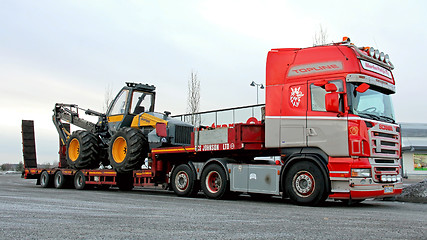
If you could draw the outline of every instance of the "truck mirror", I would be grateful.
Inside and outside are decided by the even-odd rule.
[[[341,112],[339,109],[339,93],[335,92],[330,92],[332,93],[327,93],[325,96],[325,105],[326,111],[330,112],[341,113]]]
[[[324,80],[316,82],[315,81],[314,85],[320,87],[322,87],[326,85],[327,83],[328,85],[328,81]]]
[[[332,83],[327,83],[329,84],[325,84],[325,88],[326,92],[335,92],[337,91],[337,87],[336,85]]]
[[[358,86],[355,90],[360,93],[364,93],[366,91],[370,88],[370,85],[365,83],[362,83],[362,84]]]

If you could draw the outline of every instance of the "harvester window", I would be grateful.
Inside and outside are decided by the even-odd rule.
[[[150,110],[152,98],[152,94],[144,92],[136,91],[134,91],[133,94],[131,105],[131,113],[135,114],[139,114]]]
[[[116,115],[125,114],[126,107],[126,103],[127,97],[129,91],[127,90],[125,90],[120,93],[120,94],[116,99],[110,111],[109,115]]]
[[[326,91],[324,86],[317,86],[313,84],[310,85],[311,97],[311,107],[312,111],[322,111],[326,112],[325,103],[325,96],[327,92]],[[329,81],[329,83],[334,83],[337,87],[337,91],[342,93],[343,89],[343,85],[341,80],[335,80],[333,81]]]

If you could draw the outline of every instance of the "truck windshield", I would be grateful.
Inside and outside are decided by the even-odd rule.
[[[349,102],[350,112],[361,117],[377,120],[381,121],[395,123],[395,117],[391,97],[390,95],[381,92],[373,87],[362,93],[358,92],[355,90],[358,85],[354,84],[349,84]]]

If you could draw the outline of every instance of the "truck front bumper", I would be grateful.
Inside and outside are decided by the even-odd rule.
[[[391,183],[380,183],[374,182],[372,178],[348,178],[345,182],[343,178],[341,181],[332,181],[332,194],[328,197],[335,199],[356,199],[379,198],[390,197],[402,194],[403,184],[401,180],[397,182]]]

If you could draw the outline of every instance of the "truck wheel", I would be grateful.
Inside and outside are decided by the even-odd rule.
[[[86,178],[85,174],[81,171],[79,171],[75,174],[74,181],[74,185],[75,189],[80,190],[82,190],[86,188]]]
[[[60,189],[65,188],[66,184],[66,179],[62,172],[61,171],[57,171],[54,176],[54,187],[58,189]]]
[[[285,190],[287,194],[294,203],[301,205],[316,205],[325,200],[326,196],[325,189],[325,183],[324,178],[318,167],[314,164],[310,162],[306,161],[302,161],[294,164],[289,170],[285,178]]]
[[[53,183],[53,182],[50,175],[49,175],[47,171],[43,171],[41,175],[40,176],[40,183],[41,187],[46,188],[52,187]]]
[[[109,157],[111,166],[119,173],[125,173],[134,170],[140,169],[148,152],[148,146],[147,141],[145,137],[142,132],[138,129],[132,128],[122,128],[115,134],[110,142],[109,149]]]
[[[205,195],[209,198],[215,199],[219,199],[223,197],[227,192],[228,183],[226,175],[226,173],[222,167],[216,164],[211,164],[213,165],[208,165],[203,171],[201,178],[201,187]]]
[[[97,137],[93,134],[87,131],[80,130],[74,132],[70,137],[67,142],[66,151],[66,156],[67,162],[70,167],[74,169],[88,169],[95,168],[99,166],[99,150]]]
[[[172,173],[171,180],[171,186],[174,192],[179,196],[185,197],[198,195],[197,194],[200,188],[197,187],[195,174],[188,165],[184,164],[182,164],[177,167],[176,167]]]

